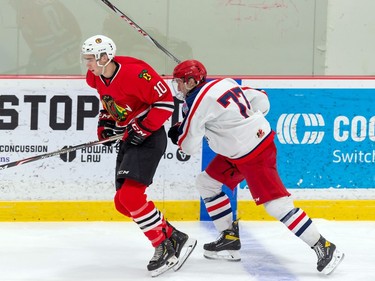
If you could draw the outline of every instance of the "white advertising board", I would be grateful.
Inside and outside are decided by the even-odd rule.
[[[83,78],[76,79],[46,78],[42,79],[35,78],[31,79],[1,79],[0,94],[0,161],[1,165],[38,155],[53,152],[67,146],[72,146],[96,140],[97,115],[100,106],[96,91],[87,86]],[[114,184],[114,172],[116,152],[116,146],[109,147],[102,145],[98,145],[66,154],[32,162],[6,169],[0,171],[1,193],[1,200],[112,200],[115,191]],[[199,198],[194,186],[195,177],[201,168],[201,153],[191,157],[182,153],[169,141],[166,153],[161,161],[153,182],[148,191],[149,196],[154,200],[195,200]],[[170,127],[172,119],[165,124],[166,130]]]
[[[372,161],[359,162],[338,161],[335,153],[339,149],[347,154],[353,151],[373,151],[374,132],[374,114],[371,106],[375,87],[375,80],[371,79],[326,78],[322,79],[282,78],[248,78],[238,80],[244,85],[267,90],[271,103],[271,110],[267,117],[277,134],[275,141],[278,147],[278,166],[281,177],[287,187],[297,199],[368,199],[375,198],[375,187],[372,183],[373,177],[366,176],[372,168]],[[38,77],[23,78],[0,78],[0,165],[55,151],[67,146],[72,146],[96,140],[97,116],[100,106],[96,91],[87,86],[83,77],[68,78]],[[115,191],[114,184],[114,173],[116,148],[99,145],[71,153],[32,162],[6,169],[0,170],[0,184],[1,200],[112,200]],[[194,185],[196,176],[201,171],[202,163],[207,163],[209,156],[203,148],[201,153],[190,157],[182,153],[169,141],[166,153],[161,161],[153,182],[147,192],[152,200],[198,200],[199,196]],[[324,125],[302,124],[302,117],[288,133],[295,142],[283,143],[285,132],[285,122],[280,121],[284,115],[293,116],[312,116],[321,115],[325,120]],[[301,136],[311,131],[325,133],[320,143],[303,142]],[[360,130],[335,121],[344,118],[354,121],[360,117],[368,123],[362,122],[367,129]],[[245,182],[238,189],[238,200],[252,200]],[[174,115],[165,125],[166,130],[181,117],[180,104],[176,100],[176,109]],[[340,136],[346,132],[352,137],[344,141]]]

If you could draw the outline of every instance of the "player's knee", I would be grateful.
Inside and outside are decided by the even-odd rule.
[[[264,206],[268,214],[273,217],[279,220],[285,216],[287,214],[294,208],[294,204],[292,199],[290,197],[286,196],[264,203]]]
[[[129,212],[127,210],[122,204],[120,201],[119,196],[119,191],[117,191],[115,196],[114,199],[114,204],[117,211],[122,214],[128,217],[130,217],[131,216]]]
[[[132,180],[126,180],[121,189],[118,191],[119,195],[119,201],[124,208],[130,212],[137,210],[146,204],[147,200],[147,197],[145,193],[146,186],[142,184]]]
[[[218,194],[222,191],[222,183],[216,180],[211,177],[204,171],[198,175],[196,179],[196,186],[198,191],[203,199],[207,198],[212,197]]]

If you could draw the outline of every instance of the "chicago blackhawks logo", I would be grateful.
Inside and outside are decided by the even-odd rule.
[[[115,102],[111,96],[106,95],[102,97],[102,102],[104,107],[108,112],[116,121],[120,122],[126,120],[128,113],[127,111],[131,111],[130,107],[127,106],[127,109],[123,108],[115,103]]]
[[[139,78],[143,78],[148,81],[149,81],[153,78],[151,76],[146,69],[145,70],[141,70],[143,71],[139,74]]]

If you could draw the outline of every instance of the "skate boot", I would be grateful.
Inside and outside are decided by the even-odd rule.
[[[204,244],[204,257],[211,259],[222,259],[232,261],[240,261],[241,259],[239,251],[241,247],[241,244],[239,235],[239,231],[238,220],[237,220],[232,223],[232,229],[224,230],[216,241],[210,243]]]
[[[147,268],[151,273],[151,277],[155,277],[161,274],[175,266],[177,264],[178,260],[175,255],[175,251],[173,247],[172,243],[169,239],[165,239],[160,245],[155,248],[154,256],[151,259],[147,267]]]
[[[178,260],[178,261],[177,265],[173,267],[174,271],[176,271],[180,269],[192,252],[194,250],[197,243],[197,240],[189,237],[188,235],[180,231],[175,228],[168,222],[167,221],[168,226],[172,228],[173,228],[172,234],[169,239],[172,243],[172,245],[175,251],[175,255]]]
[[[321,235],[318,241],[312,248],[316,253],[318,258],[317,267],[318,272],[322,272],[327,275],[333,272],[333,271],[339,264],[343,259],[345,254],[336,249],[336,246],[332,243],[328,241],[322,236]]]

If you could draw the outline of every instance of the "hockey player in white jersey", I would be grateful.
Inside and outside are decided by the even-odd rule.
[[[185,100],[182,109],[183,121],[171,127],[168,134],[172,141],[176,144],[187,154],[191,155],[199,151],[203,136],[207,139],[209,147],[217,154],[204,171],[197,176],[196,186],[205,204],[207,211],[220,235],[216,241],[204,245],[204,257],[211,259],[222,259],[236,261],[241,259],[239,251],[241,247],[238,222],[233,220],[233,214],[229,198],[222,190],[223,184],[233,190],[241,181],[246,180],[252,197],[257,205],[263,205],[268,214],[280,221],[293,233],[315,251],[318,259],[317,264],[317,270],[329,275],[343,259],[344,254],[337,249],[335,245],[324,238],[319,232],[313,221],[302,209],[295,207],[289,193],[283,184],[278,174],[276,164],[276,147],[274,141],[275,134],[265,116],[270,108],[267,94],[263,91],[240,86],[235,80],[228,78],[206,81],[207,72],[203,64],[195,60],[188,60],[176,65],[173,74],[173,83],[178,95]]]

